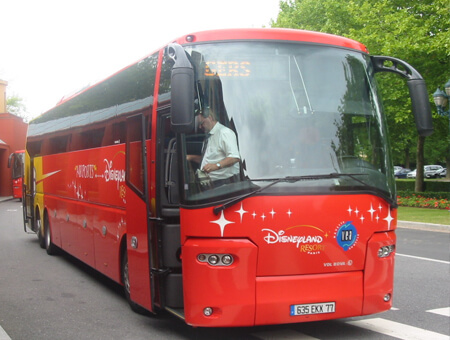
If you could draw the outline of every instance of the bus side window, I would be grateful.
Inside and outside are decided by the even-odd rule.
[[[125,122],[121,122],[119,123],[114,123],[112,127],[113,143],[116,144],[124,143],[126,138],[126,129]]]
[[[69,135],[65,135],[63,136],[51,138],[47,144],[47,146],[45,154],[49,155],[52,154],[62,153],[67,151],[67,147],[71,136]]]
[[[87,131],[81,133],[82,143],[82,149],[88,149],[100,147],[102,145],[102,141],[104,134],[104,128],[99,128],[101,129],[96,129]]]

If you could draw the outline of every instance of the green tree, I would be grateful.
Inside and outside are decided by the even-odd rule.
[[[16,95],[11,95],[13,96],[8,96],[6,102],[7,110],[8,112],[24,119],[28,118],[27,117],[26,111],[26,107],[24,103],[22,98]]]
[[[446,82],[449,76],[450,36],[450,8],[447,0],[352,0],[345,2],[338,0],[285,0],[280,2],[280,12],[276,21],[272,22],[272,27],[286,27],[318,31],[345,36],[359,41],[365,44],[373,55],[387,55],[405,60],[416,68],[425,78],[432,103],[432,94],[437,86]],[[423,163],[447,162],[447,169],[450,164],[448,145],[448,128],[441,126],[446,122],[435,114],[433,121],[435,128],[435,133],[425,141],[417,136],[409,99],[403,79],[394,74],[377,74],[384,103],[390,133],[392,137],[392,147],[395,162],[407,166],[411,155],[417,152],[416,167],[423,169]],[[423,178],[417,177],[416,190],[422,190]],[[434,151],[424,154],[423,149]]]

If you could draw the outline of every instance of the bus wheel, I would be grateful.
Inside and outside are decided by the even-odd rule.
[[[142,307],[131,300],[130,295],[130,283],[129,279],[128,262],[127,250],[125,249],[124,249],[122,257],[121,266],[121,277],[124,289],[124,293],[128,303],[129,303],[131,309],[135,312],[139,314],[147,315],[149,314],[147,310]]]
[[[43,235],[42,224],[39,212],[38,210],[36,213],[36,229],[37,235],[39,242],[40,247],[44,249],[45,247],[45,239]]]
[[[52,242],[51,238],[50,227],[49,222],[47,217],[45,217],[44,220],[44,243],[46,251],[48,255],[55,255],[57,252],[57,248]]]

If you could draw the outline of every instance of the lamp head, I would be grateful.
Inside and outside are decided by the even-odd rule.
[[[446,106],[447,102],[447,97],[445,93],[439,88],[438,87],[433,96],[435,104],[438,108],[440,107],[442,108]]]

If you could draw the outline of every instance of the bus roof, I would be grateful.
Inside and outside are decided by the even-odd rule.
[[[333,45],[357,50],[368,53],[367,49],[363,44],[351,39],[335,35],[325,33],[294,29],[276,28],[255,28],[251,29],[228,29],[204,31],[188,34],[176,39],[177,43],[182,44],[215,41],[240,40],[270,40],[287,41],[306,42]]]

